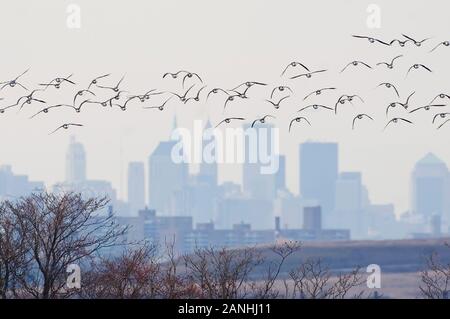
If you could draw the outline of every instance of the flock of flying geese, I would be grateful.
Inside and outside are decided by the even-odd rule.
[[[269,87],[270,94],[264,102],[273,106],[274,110],[278,110],[285,101],[294,93],[290,86],[284,85],[273,87],[266,83],[254,81],[247,81],[231,89],[216,87],[208,89],[200,75],[194,72],[182,70],[173,73],[167,72],[161,77],[166,80],[180,81],[181,92],[175,92],[152,89],[140,94],[129,95],[123,88],[124,76],[111,84],[111,74],[105,74],[95,77],[81,91],[77,88],[69,103],[62,103],[48,106],[44,98],[39,96],[43,94],[48,90],[57,90],[64,86],[75,86],[72,73],[65,77],[57,77],[47,82],[38,83],[38,88],[29,90],[22,80],[30,70],[28,69],[12,79],[0,83],[0,95],[15,88],[26,92],[10,105],[0,107],[0,115],[12,109],[21,110],[31,104],[43,106],[31,118],[43,115],[57,108],[66,108],[78,113],[85,109],[89,105],[98,105],[102,107],[118,107],[124,112],[134,101],[144,103],[143,109],[152,109],[164,111],[169,102],[176,101],[185,105],[219,98],[214,96],[223,96],[223,113],[236,100],[252,99],[250,94],[253,87]],[[399,123],[414,124],[411,119],[404,117],[389,117],[389,112],[396,107],[402,107],[408,115],[422,110],[428,111],[447,106],[443,100],[450,100],[450,94],[440,93],[431,99],[427,105],[411,109],[410,102],[416,92],[412,92],[401,102],[393,102],[387,105],[386,110],[387,123],[384,129],[393,124]],[[363,99],[358,95],[348,95],[344,94],[339,97],[333,106],[318,104],[312,104],[301,107],[290,121],[289,126],[289,132],[294,124],[304,122],[311,126],[311,123],[305,114],[307,110],[326,110],[335,114],[339,113],[339,108],[346,103],[351,103],[356,99],[364,103]],[[281,73],[282,78],[292,80],[303,78],[307,79],[328,71],[324,69],[312,70],[303,63],[295,61],[288,64]],[[420,41],[403,34],[403,39],[394,39],[390,41],[385,41],[371,37],[359,35],[352,35],[358,39],[364,39],[373,44],[404,47],[409,43],[413,46],[421,47],[432,38],[427,38]],[[433,124],[437,123],[437,130],[450,122],[450,112],[435,112],[430,119]],[[339,73],[343,73],[352,68],[358,67],[370,69],[374,67],[362,61],[355,60],[345,65]],[[413,71],[433,72],[431,68],[426,65],[417,63],[410,66],[406,73],[406,77]],[[356,123],[361,120],[375,121],[374,115],[363,113],[354,116],[352,123],[352,129],[356,129]],[[336,89],[336,87],[323,87],[315,90],[304,97],[303,101]],[[377,63],[377,67],[395,68],[397,61],[404,55],[397,55],[389,61]],[[377,87],[384,87],[392,91],[400,100],[401,96],[396,86],[389,82],[382,82]],[[270,118],[277,118],[272,114],[267,114],[259,118],[251,120],[251,128],[260,123],[264,123]],[[50,134],[71,127],[82,127],[81,123],[65,123],[52,130]],[[217,123],[216,127],[235,121],[246,121],[245,117],[228,117]],[[431,47],[430,53],[444,47],[450,47],[450,41],[443,41]],[[163,97],[162,104],[154,105],[151,99],[156,96]],[[100,89],[109,95],[106,99],[98,99]],[[0,97],[0,103],[5,99]]]

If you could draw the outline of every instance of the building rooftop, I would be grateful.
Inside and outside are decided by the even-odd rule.
[[[151,155],[152,156],[170,156],[172,149],[177,143],[177,141],[162,141],[164,142],[160,142]]]
[[[433,167],[440,167],[444,169],[447,169],[447,166],[445,162],[432,153],[429,153],[426,155],[421,159],[417,162],[416,167],[424,167],[424,166],[428,167],[432,166]]]
[[[435,155],[433,153],[429,153],[416,163],[418,164],[416,165],[446,165],[444,162]]]

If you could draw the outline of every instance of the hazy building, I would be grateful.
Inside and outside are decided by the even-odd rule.
[[[157,215],[155,210],[151,209],[144,209],[139,211],[140,225],[143,225],[143,230],[144,238],[156,244],[162,245],[174,243],[174,248],[176,252],[183,252],[188,251],[189,247],[186,247],[186,237],[193,229],[192,217],[186,216],[161,216]]]
[[[57,193],[74,192],[80,193],[84,198],[106,198],[109,202],[110,206],[118,210],[114,212],[124,216],[129,214],[127,207],[118,203],[116,190],[112,186],[111,182],[102,180],[85,180],[87,181],[76,183],[58,183],[52,186],[53,192]],[[108,211],[108,207],[105,207],[98,212],[101,214],[106,214]]]
[[[303,229],[305,230],[318,231],[322,229],[322,217],[321,208],[320,206],[317,206],[313,207],[304,207],[303,210]]]
[[[199,166],[198,174],[190,176],[188,184],[185,188],[184,191],[186,199],[184,203],[189,215],[193,217],[194,224],[211,222],[214,219],[215,213],[216,202],[218,194],[218,171],[217,162],[213,161],[209,158],[204,157]],[[214,139],[203,139],[203,152],[207,152],[215,157],[216,147]],[[208,121],[205,127],[205,132],[212,129],[210,122]]]
[[[412,176],[412,208],[413,212],[424,216],[428,219],[433,215],[438,215],[445,219],[448,221],[450,192],[449,187],[449,173],[446,164],[433,154],[429,153],[416,164]]]
[[[403,238],[406,234],[402,232],[402,228],[396,218],[395,213],[395,208],[393,204],[372,204],[364,208],[366,216],[367,237],[371,239],[394,239]]]
[[[299,154],[300,162],[300,191],[303,198],[308,199],[313,199],[317,200],[322,208],[323,215],[325,223],[327,223],[329,215],[334,208],[335,200],[335,185],[338,175],[338,145],[334,143],[308,143],[300,144]]]
[[[212,186],[212,187],[216,187],[218,183],[218,171],[217,162],[215,161],[208,162],[209,159],[204,158],[200,164],[199,172],[197,176],[197,182],[205,183]],[[203,140],[203,147],[202,145],[203,152],[208,152],[206,151],[208,148],[212,148],[212,154],[216,159],[216,145],[215,140]],[[209,130],[213,128],[212,127],[209,121],[205,125],[205,130]]]
[[[120,205],[120,210],[119,214],[124,215],[128,214],[128,207],[118,204],[116,191],[112,186],[111,182],[104,180],[90,180],[86,178],[86,156],[84,146],[72,137],[69,146],[66,156],[66,181],[64,182],[53,185],[53,191],[59,193],[72,191],[81,193],[83,197],[88,198],[101,197],[105,197],[109,200],[109,204],[113,207],[118,208]],[[108,212],[106,207],[99,211],[104,214]]]
[[[192,207],[194,203],[194,199],[192,195],[192,191],[191,187],[186,184],[183,189],[173,190],[170,197],[169,202],[164,211],[165,215],[176,216],[192,216]]]
[[[131,218],[131,212],[130,207],[128,201],[125,201],[117,199],[113,204],[113,211],[116,216],[118,216],[126,218]],[[136,216],[137,214],[138,213],[133,213],[133,216]]]
[[[424,215],[418,214],[411,211],[406,211],[399,216],[397,231],[400,233],[402,238],[408,238],[415,236],[412,234],[425,233],[429,232],[429,217],[425,217]]]
[[[192,216],[195,224],[200,223],[206,223],[214,220],[216,204],[217,200],[217,186],[211,184],[203,179],[199,178],[199,176],[195,176],[192,183],[186,187],[184,192],[187,193],[189,203],[185,203],[189,210],[188,215]]]
[[[369,196],[369,192],[366,186],[364,185],[362,185],[361,194],[361,206],[363,209],[371,205],[371,202]]]
[[[295,196],[291,193],[287,191],[282,191],[284,192],[279,192],[277,197],[274,202],[274,214],[280,218],[280,228],[301,228],[302,224],[301,203],[299,197]]]
[[[192,216],[194,223],[205,223],[214,219],[215,213],[215,205],[218,194],[218,187],[214,181],[218,177],[215,175],[206,174],[200,175],[200,173],[195,175],[189,175],[183,187],[173,191],[170,197],[169,204],[165,211],[167,213],[173,216]]]
[[[112,186],[111,182],[103,180],[88,180],[80,185],[80,190],[86,195],[92,197],[106,197],[112,201],[112,205],[117,199],[117,195],[116,191]]]
[[[335,227],[346,228],[351,230],[352,236],[354,238],[361,238],[367,236],[367,231],[364,226],[364,222],[363,218],[365,217],[362,207],[363,201],[363,193],[362,176],[360,172],[341,172],[336,182],[335,197],[335,206],[332,223]]]
[[[75,137],[71,136],[70,143],[66,155],[66,182],[71,183],[80,183],[86,181],[86,157],[84,148],[82,144],[78,142],[76,142]]]
[[[280,217],[280,227],[284,229],[299,229],[303,226],[303,221],[302,210],[304,202],[299,196],[295,196],[287,190],[278,192],[278,197],[274,200],[274,211],[275,215]]]
[[[286,187],[286,157],[283,155],[279,155],[279,168],[277,174],[276,172],[275,181],[275,187],[276,191],[280,191],[285,189]]]
[[[322,215],[320,206],[305,206],[303,208],[303,226],[301,229],[297,228],[282,228],[276,233],[278,240],[312,241],[325,241],[346,240],[350,240],[350,230],[346,229],[324,229],[322,226]]]
[[[276,181],[279,178],[277,172],[270,174],[261,174],[261,168],[268,165],[268,163],[262,163],[261,156],[260,158],[261,152],[265,157],[274,152],[273,143],[276,143],[272,139],[271,131],[273,127],[267,124],[259,124],[252,129],[249,124],[244,126],[244,131],[249,132],[249,134],[245,136],[245,161],[243,165],[243,192],[252,198],[262,200],[271,200],[275,198],[276,192]]]
[[[336,182],[335,205],[335,210],[342,210],[359,211],[362,207],[362,177],[360,172],[341,172]]]
[[[139,242],[145,239],[144,233],[143,220],[137,216],[128,217],[120,216],[115,216],[115,219],[121,227],[127,227],[127,230],[123,236],[123,239],[131,243]]]
[[[231,229],[215,229],[214,223],[204,223],[202,224],[197,224],[196,229],[186,236],[187,244],[191,251],[197,248],[223,247],[232,248],[249,246],[254,247],[255,245],[268,244],[272,244],[275,239],[275,230],[253,230],[250,224],[243,223],[232,225]]]
[[[185,187],[188,176],[188,168],[186,163],[176,163],[172,160],[171,155],[172,150],[178,142],[174,141],[166,141],[164,142],[160,142],[152,154],[150,155],[148,164],[149,172],[148,190],[149,194],[149,207],[155,209],[159,212],[166,212],[171,205],[171,202],[175,193],[182,190]]]
[[[140,162],[130,162],[128,166],[128,200],[130,212],[132,215],[137,214],[137,212],[145,207],[145,180],[144,163]]]
[[[42,191],[45,187],[43,182],[35,182],[29,181],[28,176],[24,175],[18,175],[14,174],[10,165],[2,165],[0,168],[0,198],[10,199],[12,198],[19,197],[30,194],[34,191]]]
[[[432,215],[430,219],[430,232],[432,237],[440,237],[442,233],[441,230],[441,216],[439,215]]]
[[[218,186],[218,194],[221,198],[225,198],[235,196],[239,196],[237,195],[241,194],[241,185],[228,181],[227,181]]]
[[[273,201],[260,199],[254,199],[246,197],[229,197],[218,201],[217,214],[216,220],[217,228],[222,229],[231,229],[233,225],[242,223],[251,224],[252,228],[256,230],[267,229],[273,229],[274,227]]]

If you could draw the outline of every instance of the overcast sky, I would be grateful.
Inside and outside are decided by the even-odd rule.
[[[232,104],[225,116],[243,116],[249,119],[275,111],[264,100],[275,85],[291,85],[295,93],[276,115],[274,122],[281,130],[281,151],[288,156],[288,187],[298,193],[298,144],[307,140],[340,142],[340,170],[361,170],[372,201],[378,203],[394,203],[399,213],[409,208],[410,174],[416,161],[431,151],[450,164],[450,125],[438,132],[430,123],[431,113],[415,114],[413,126],[402,125],[382,131],[387,121],[385,111],[387,105],[400,99],[385,89],[374,89],[379,83],[389,81],[398,86],[402,101],[413,91],[412,107],[426,105],[437,93],[449,92],[450,48],[442,48],[430,54],[428,50],[441,41],[450,40],[449,1],[375,1],[381,9],[381,29],[370,29],[366,26],[368,1],[311,1],[279,0],[221,1],[203,0],[185,1],[163,0],[141,1],[17,1],[4,2],[0,11],[1,41],[0,81],[6,81],[31,68],[22,81],[31,87],[59,76],[66,76],[72,73],[78,89],[85,87],[93,77],[106,73],[112,73],[106,84],[112,84],[125,74],[124,88],[133,93],[142,93],[152,88],[177,90],[173,81],[161,79],[164,72],[185,69],[199,73],[208,86],[230,88],[248,80],[270,83],[270,87],[253,91],[248,102]],[[121,196],[126,194],[126,166],[129,161],[145,161],[160,140],[169,138],[174,112],[178,115],[180,126],[190,128],[194,119],[210,119],[214,124],[223,119],[223,98],[216,97],[209,102],[189,105],[172,104],[163,112],[141,109],[137,103],[126,112],[95,107],[79,114],[60,110],[29,120],[30,116],[40,109],[38,104],[27,106],[18,114],[16,110],[0,114],[1,148],[0,164],[12,164],[16,173],[27,174],[34,180],[43,180],[50,185],[65,178],[65,154],[71,133],[84,144],[88,155],[88,178],[111,180]],[[318,98],[315,102],[333,106],[340,94],[359,94],[366,102],[343,106],[337,117],[318,112],[310,114],[312,128],[296,126],[289,135],[287,128],[297,109],[306,105],[301,99],[313,90],[334,85],[339,89]],[[367,34],[387,40],[400,37],[402,32],[420,39],[433,37],[419,49],[410,43],[406,48],[371,45],[366,41],[352,38],[351,34]],[[286,64],[294,60],[303,62],[312,69],[329,69],[325,74],[309,79],[288,80],[279,77]],[[378,67],[373,70],[359,68],[338,73],[351,60],[362,60],[372,65],[388,60],[399,54],[404,54],[393,71]],[[81,29],[67,28],[67,6],[73,2],[81,8]],[[68,85],[50,95],[53,102],[70,103],[76,90]],[[369,113],[376,118],[375,122],[361,122],[357,130],[351,131],[351,121],[356,113]],[[220,179],[240,181],[239,168],[221,166]],[[23,95],[19,88],[0,91],[3,106]],[[66,122],[84,123],[83,128],[47,135],[53,129]],[[422,63],[432,68],[433,73],[418,71],[405,78],[406,72],[413,63]],[[393,113],[403,117],[405,112],[398,108]]]

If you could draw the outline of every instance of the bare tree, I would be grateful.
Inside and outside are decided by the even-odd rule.
[[[108,204],[107,198],[83,198],[81,194],[72,193],[56,194],[43,192],[13,201],[6,201],[0,204],[0,298],[66,298],[70,297],[93,298],[206,298],[210,299],[263,298],[361,298],[364,291],[354,293],[363,282],[359,267],[349,272],[334,275],[320,258],[303,261],[294,269],[286,270],[286,260],[301,248],[298,242],[286,242],[275,246],[270,249],[251,247],[237,249],[217,248],[197,248],[191,254],[180,256],[175,251],[175,241],[167,242],[161,247],[147,243],[138,246],[128,245],[120,254],[112,254],[109,248],[121,244],[127,229],[117,225],[113,215],[102,216],[98,212]],[[428,298],[444,298],[448,292],[450,280],[450,264],[441,263],[434,254],[428,260],[428,269],[422,272],[421,293]],[[66,289],[67,267],[71,264],[82,266],[82,287],[79,291]],[[282,295],[278,282],[284,283],[285,291]],[[285,280],[279,280],[282,274]]]
[[[0,298],[5,299],[11,297],[15,289],[15,283],[17,278],[24,276],[29,259],[26,255],[27,249],[24,238],[18,226],[17,218],[7,209],[8,203],[1,203],[0,206]]]
[[[341,299],[347,297],[351,289],[360,286],[363,282],[359,267],[358,267],[349,273],[343,274],[338,274],[337,279],[333,281],[332,278],[332,274],[327,266],[324,265],[321,259],[309,259],[301,263],[302,264],[297,268],[290,271],[290,277],[293,282],[293,286],[291,296],[292,298],[313,299]],[[362,296],[363,292],[362,291],[350,297],[353,298],[357,298]],[[288,287],[285,283],[286,290],[288,293]]]
[[[83,298],[95,299],[99,298],[106,299],[132,299],[155,298],[160,296],[161,288],[160,275],[161,273],[160,258],[157,253],[157,246],[146,243],[135,247],[129,247],[123,251],[120,255],[107,258],[102,256],[100,259],[93,261],[87,272],[83,273],[83,284],[81,288],[79,296]]]
[[[201,298],[201,290],[199,286],[189,281],[185,271],[181,270],[182,266],[180,257],[175,252],[175,241],[166,242],[162,246],[147,243],[143,243],[136,247],[132,246],[123,251],[120,255],[115,257],[107,256],[93,261],[87,272],[83,274],[83,284],[79,296],[83,298],[102,298],[125,299],[160,298],[168,299],[189,298]]]
[[[299,247],[294,242],[275,247],[271,250],[278,258],[270,263],[266,274],[261,281],[257,275],[261,270],[256,269],[264,260],[255,248],[246,248],[234,250],[209,248],[203,249],[196,249],[194,253],[180,257],[174,251],[174,241],[165,241],[161,253],[156,245],[145,245],[125,250],[121,255],[114,257],[109,256],[95,260],[83,276],[83,285],[79,295],[82,298],[163,298],[167,299],[188,298],[274,298],[278,296],[278,292],[273,288],[284,261]]]
[[[105,249],[116,245],[126,229],[119,227],[114,221],[114,216],[99,216],[98,211],[105,207],[109,201],[105,198],[96,199],[92,198],[84,199],[81,194],[73,193],[56,194],[43,192],[25,197],[15,202],[6,202],[6,208],[14,216],[30,256],[30,261],[27,265],[27,276],[17,277],[17,291],[19,297],[44,298],[61,298],[70,296],[71,292],[65,289],[67,266],[71,264],[81,264]]]
[[[270,249],[278,258],[277,260],[270,262],[267,269],[265,279],[261,284],[255,284],[254,289],[256,293],[254,297],[263,299],[272,298],[277,298],[279,295],[279,291],[273,288],[279,276],[285,262],[290,256],[300,249],[301,246],[299,242],[295,241],[289,241],[283,243],[279,245],[276,245]]]
[[[212,247],[202,249],[198,248],[194,250],[193,254],[184,256],[185,265],[188,281],[200,288],[201,294],[201,298],[216,299],[227,299],[246,298],[253,290],[251,284],[250,274],[255,267],[261,264],[263,260],[259,252],[253,248],[245,248],[233,250],[222,248],[216,249]]]
[[[164,250],[164,261],[161,267],[161,275],[160,279],[161,285],[161,297],[167,299],[190,298],[196,298],[198,291],[197,286],[190,282],[185,272],[180,272],[180,264],[182,261],[175,251],[175,242],[176,238],[174,238],[170,241],[165,240],[163,248]]]
[[[448,294],[450,290],[450,263],[445,263],[441,262],[437,254],[433,252],[426,260],[426,269],[421,272],[421,284],[419,288],[422,296],[428,299],[440,299],[449,298]]]

